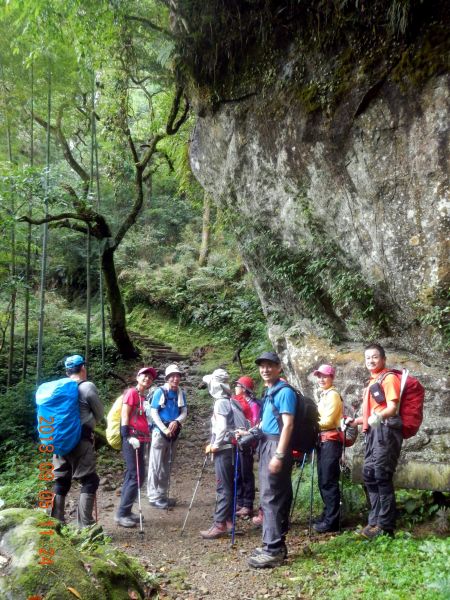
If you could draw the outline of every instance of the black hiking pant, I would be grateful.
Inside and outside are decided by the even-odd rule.
[[[377,428],[369,428],[366,438],[365,454],[363,472],[363,480],[368,492],[371,506],[369,514],[368,524],[373,526],[377,525],[384,530],[391,531],[395,530],[396,514],[396,505],[393,478],[397,465],[403,440],[400,416],[395,416],[388,419]]]
[[[238,506],[253,509],[253,507],[255,496],[255,480],[253,468],[253,448],[245,448],[241,451],[239,451],[239,457],[237,491],[237,502]]]
[[[339,528],[340,501],[340,491],[339,487],[340,469],[340,460],[342,453],[342,443],[336,440],[330,440],[319,443],[317,454],[318,486],[324,505],[323,517],[323,522],[331,528]]]

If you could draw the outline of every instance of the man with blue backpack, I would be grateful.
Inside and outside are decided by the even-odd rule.
[[[271,568],[281,565],[287,555],[285,540],[289,525],[289,514],[293,496],[292,491],[291,474],[293,463],[291,448],[291,439],[294,427],[294,419],[297,403],[296,392],[280,378],[282,368],[280,359],[275,352],[265,352],[254,361],[259,367],[260,374],[266,387],[262,400],[262,412],[260,429],[259,462],[260,502],[264,517],[263,522],[262,547],[255,549],[247,564],[254,568]]]
[[[104,408],[95,385],[87,380],[87,375],[84,357],[78,355],[73,355],[65,359],[66,374],[68,379],[77,384],[77,388],[70,386],[77,390],[79,411],[73,412],[73,423],[68,430],[78,428],[81,424],[81,436],[75,446],[66,454],[62,455],[55,453],[53,457],[54,473],[54,489],[55,493],[51,515],[63,523],[65,522],[64,514],[65,500],[73,479],[80,480],[81,486],[77,515],[78,527],[83,528],[94,524],[93,512],[96,492],[99,484],[99,478],[96,472],[96,458],[94,446],[94,429],[97,423],[103,418]],[[65,401],[62,396],[61,402]]]

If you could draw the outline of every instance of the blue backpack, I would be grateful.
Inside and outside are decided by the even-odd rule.
[[[78,443],[81,437],[81,429],[80,412],[78,398],[78,382],[68,378],[64,378],[57,380],[43,383],[37,388],[36,395],[38,430],[41,443],[52,444],[54,448],[53,453],[63,456],[69,453]]]

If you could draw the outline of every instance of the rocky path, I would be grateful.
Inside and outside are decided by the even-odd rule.
[[[176,506],[168,512],[149,507],[145,484],[142,489],[142,510],[144,517],[144,532],[141,536],[138,528],[129,530],[117,527],[113,519],[120,497],[120,490],[123,478],[123,462],[120,453],[109,450],[99,463],[101,484],[98,495],[99,522],[115,544],[126,552],[139,558],[149,573],[159,575],[162,586],[159,598],[185,600],[216,599],[295,598],[294,594],[288,589],[286,578],[290,576],[289,558],[285,565],[274,571],[266,570],[256,571],[247,566],[247,559],[252,550],[261,543],[261,530],[254,527],[250,521],[238,521],[239,534],[232,548],[230,538],[205,542],[198,532],[211,526],[215,500],[214,466],[208,459],[183,536],[181,530],[204,460],[203,450],[209,438],[209,424],[212,402],[199,397],[199,388],[201,377],[194,362],[162,347],[143,340],[152,357],[151,364],[162,370],[169,362],[176,361],[186,374],[183,383],[186,390],[189,407],[189,417],[181,435],[172,473],[170,495],[178,500]],[[305,539],[303,531],[301,536],[291,535],[289,548],[293,556],[300,551]],[[71,504],[75,508],[75,498]]]

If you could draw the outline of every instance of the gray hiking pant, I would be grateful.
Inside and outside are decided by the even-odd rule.
[[[271,440],[262,440],[260,444],[259,471],[260,495],[260,504],[263,511],[263,531],[262,540],[264,549],[270,554],[274,554],[285,545],[285,538],[289,528],[289,515],[293,496],[291,478],[292,467],[293,463],[291,453],[287,453],[283,461],[282,471],[273,475],[269,471],[269,463],[276,451],[279,441]]]
[[[165,438],[155,426],[152,432],[152,439],[150,449],[148,471],[148,483],[147,487],[148,493],[148,497],[151,502],[168,500],[170,473],[175,458],[178,441],[176,440],[172,441]]]
[[[214,523],[224,523],[232,520],[234,493],[234,468],[235,452],[233,448],[229,448],[221,451],[214,454],[214,463],[216,479],[216,503],[214,517]]]
[[[395,527],[396,515],[395,493],[393,483],[393,478],[397,465],[403,440],[400,416],[395,416],[388,419],[377,428],[370,428],[366,435],[366,441],[363,474],[363,480],[368,492],[371,506],[368,520],[368,524],[373,526],[377,525],[385,530],[393,531]]]
[[[82,486],[81,493],[88,493],[95,494],[98,488],[99,482],[99,478],[96,472],[96,457],[93,442],[87,439],[81,439],[74,449],[65,456],[53,455],[54,475],[54,488],[55,494],[59,495],[66,496],[71,487],[72,479],[79,480]]]

